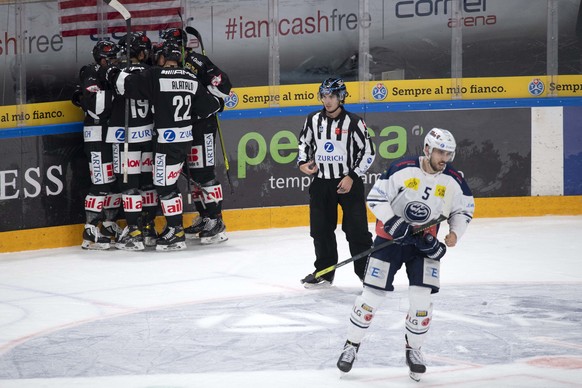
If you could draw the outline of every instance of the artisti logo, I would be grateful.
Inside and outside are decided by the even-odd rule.
[[[228,96],[224,99],[225,105],[227,108],[232,109],[236,107],[239,101],[239,98],[237,94],[233,91],[231,91]]]

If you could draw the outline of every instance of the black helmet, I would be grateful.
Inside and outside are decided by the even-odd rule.
[[[130,34],[130,58],[138,58],[139,53],[143,51],[146,58],[151,50],[152,46],[151,40],[148,38],[144,32],[135,32]],[[126,49],[127,45],[127,41],[128,35],[126,34],[119,40],[118,45],[121,51],[125,54]]]
[[[102,40],[97,42],[92,51],[93,57],[96,62],[98,62],[103,58],[108,59],[113,59],[117,58],[117,54],[119,53],[119,47],[114,43],[110,41]]]
[[[177,28],[170,28],[161,32],[160,35],[161,39],[165,41],[170,40],[172,40],[178,43],[178,45],[182,46],[186,46],[188,40],[186,32],[184,30]]]
[[[182,58],[182,48],[176,41],[172,40],[167,40],[161,44],[161,49],[158,55],[163,55],[166,61],[170,60],[171,61],[181,62]]]
[[[343,103],[348,94],[344,81],[340,78],[329,78],[322,82],[319,88],[319,98],[322,99],[324,95],[334,94],[338,97],[339,101]]]

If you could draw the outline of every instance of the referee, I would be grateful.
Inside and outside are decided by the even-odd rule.
[[[335,272],[330,272],[320,277],[315,277],[315,273],[338,263],[338,256],[335,232],[338,221],[337,205],[341,205],[343,213],[342,229],[345,233],[352,257],[372,247],[372,236],[368,229],[365,195],[362,177],[373,163],[375,156],[374,148],[365,124],[362,118],[345,110],[343,104],[348,93],[343,80],[338,78],[329,78],[320,85],[318,95],[323,105],[322,109],[308,115],[299,137],[298,166],[303,173],[315,176],[309,188],[310,200],[310,234],[314,241],[315,253],[315,271],[301,280],[305,288],[322,288],[332,286]],[[356,260],[353,269],[361,280],[365,274],[366,260]]]

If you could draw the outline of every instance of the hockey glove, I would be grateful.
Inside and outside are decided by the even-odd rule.
[[[383,227],[385,232],[392,236],[394,240],[399,240],[402,242],[412,235],[413,230],[410,224],[408,223],[402,218],[395,215],[386,222]]]
[[[438,241],[436,237],[429,233],[423,236],[418,238],[415,244],[418,250],[422,252],[426,256],[431,259],[435,260],[439,260],[445,255],[446,251],[446,245]]]
[[[82,102],[81,102],[83,95],[83,93],[79,86],[77,84],[77,88],[73,93],[71,99],[72,102],[75,106],[83,108],[82,107]]]

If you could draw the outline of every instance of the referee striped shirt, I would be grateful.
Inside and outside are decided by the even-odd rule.
[[[354,179],[359,176],[363,176],[373,163],[375,156],[374,148],[363,119],[341,107],[342,111],[336,118],[332,119],[326,116],[325,109],[311,113],[307,117],[303,128],[300,133],[299,142],[298,165],[312,161],[316,163],[318,168],[317,177],[324,179],[342,178],[348,174]]]

